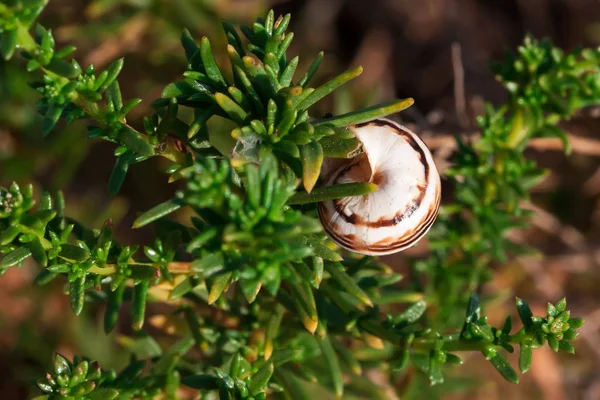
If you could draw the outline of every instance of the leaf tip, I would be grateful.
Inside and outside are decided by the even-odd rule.
[[[314,334],[317,329],[318,324],[318,320],[315,320],[311,318],[303,318],[302,320],[303,324],[308,331],[312,334]]]

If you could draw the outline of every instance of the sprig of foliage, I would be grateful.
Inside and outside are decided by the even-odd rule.
[[[452,203],[443,206],[440,216],[430,236],[433,253],[429,259],[415,263],[417,268],[434,283],[426,294],[441,306],[439,324],[450,329],[460,323],[460,313],[451,311],[465,303],[470,292],[490,278],[490,263],[505,261],[508,255],[526,254],[532,250],[513,242],[506,235],[509,230],[526,226],[532,213],[523,207],[522,201],[529,198],[528,191],[545,177],[547,172],[525,157],[523,152],[531,139],[539,137],[559,137],[564,143],[566,153],[570,151],[566,133],[557,126],[561,121],[567,120],[584,107],[600,103],[600,51],[587,49],[565,55],[548,41],[539,42],[531,37],[527,37],[517,56],[511,54],[506,62],[493,67],[498,79],[509,90],[511,102],[496,109],[487,103],[484,114],[478,118],[482,138],[476,141],[466,141],[457,137],[458,150],[453,159],[453,166],[445,173],[455,186],[455,195]]]
[[[319,382],[340,397],[347,390],[382,399],[381,390],[361,377],[364,368],[377,368],[388,375],[402,370],[409,362],[428,375],[431,384],[442,383],[445,365],[461,363],[455,351],[481,351],[507,380],[517,383],[518,375],[500,353],[520,345],[520,372],[529,370],[532,349],[545,345],[570,352],[582,320],[571,318],[564,300],[548,307],[547,316],[534,317],[523,300],[516,303],[524,327],[513,334],[510,316],[501,329],[488,325],[476,295],[466,298],[487,277],[490,263],[520,249],[504,237],[507,230],[526,223],[528,215],[518,204],[541,173],[521,152],[530,138],[549,133],[560,134],[555,125],[579,108],[599,100],[594,84],[598,66],[588,55],[580,64],[564,61],[551,46],[528,40],[521,54],[500,72],[514,96],[510,105],[495,110],[490,106],[480,120],[482,138],[476,143],[459,142],[459,150],[449,175],[456,185],[455,203],[446,206],[434,234],[432,258],[415,264],[430,284],[413,283],[409,289],[394,285],[403,278],[375,259],[342,254],[327,240],[314,216],[313,202],[373,192],[377,186],[368,183],[318,186],[321,165],[325,157],[351,158],[363,150],[346,126],[397,112],[411,105],[412,99],[401,100],[330,118],[313,118],[310,107],[362,72],[358,66],[319,86],[309,87],[323,57],[322,52],[303,75],[296,77],[298,57],[288,60],[287,50],[292,39],[289,15],[276,18],[272,11],[250,27],[242,27],[244,41],[232,25],[224,23],[231,74],[219,67],[207,37],[197,43],[186,30],[180,38],[189,64],[180,81],[167,85],[141,131],[127,124],[125,115],[140,101],[123,102],[117,79],[123,64],[121,59],[97,75],[92,65],[82,70],[77,62],[64,60],[74,49],[55,50],[52,32],[38,25],[33,36],[28,33],[45,2],[37,0],[16,0],[0,7],[1,49],[6,60],[20,49],[29,70],[41,70],[42,80],[33,85],[40,92],[45,134],[53,129],[61,116],[69,122],[83,118],[92,121],[88,135],[115,142],[117,160],[108,191],[118,193],[130,165],[160,154],[174,162],[168,170],[169,181],[182,181],[182,188],[174,197],[139,215],[133,228],[154,224],[156,239],[148,246],[123,246],[114,241],[110,222],[93,231],[66,217],[62,195],[42,194],[36,210],[32,186],[0,188],[0,273],[32,257],[43,269],[36,281],[41,284],[64,275],[75,313],[80,313],[86,302],[106,302],[104,331],[114,330],[124,303],[130,304],[135,335],[119,341],[136,356],[121,374],[103,373],[78,359],[71,363],[58,356],[56,372],[37,384],[51,398],[152,398],[160,393],[174,399],[181,384],[205,393],[217,392],[220,398],[261,399],[282,391],[293,398],[307,398],[306,382]],[[164,318],[175,326],[177,342],[165,351],[143,330],[148,300],[170,303],[175,313]],[[215,116],[230,121],[233,130],[216,134],[234,141],[230,154],[220,154],[209,135],[209,120]],[[164,218],[183,208],[191,215],[187,226]],[[557,110],[552,92],[570,99],[571,108]],[[153,367],[141,375],[145,360],[151,360]],[[352,376],[352,383],[344,383],[344,374]],[[397,304],[409,304],[401,313]]]

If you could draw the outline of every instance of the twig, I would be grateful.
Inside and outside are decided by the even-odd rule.
[[[466,101],[464,81],[464,68],[462,63],[461,46],[459,42],[453,42],[451,49],[454,83],[454,96],[457,119],[461,127],[465,127],[469,125],[469,121],[466,110]]]
[[[550,213],[528,201],[524,201],[520,203],[522,208],[531,210],[535,212],[535,215],[531,221],[533,225],[545,231],[556,235],[568,246],[577,251],[585,252],[588,246],[584,235],[572,226],[563,224],[559,219]]]
[[[582,192],[590,197],[594,196],[600,192],[600,168],[598,168],[591,177],[586,180],[582,187]]]
[[[586,137],[577,136],[572,134],[567,134],[568,138],[571,144],[571,148],[573,153],[592,156],[600,156],[600,140]],[[422,131],[421,134],[428,147],[434,150],[442,148],[447,148],[456,149],[456,142],[453,136],[445,134],[440,135],[430,131]],[[561,140],[557,138],[535,138],[529,141],[528,147],[542,151],[563,151],[563,144]],[[468,138],[475,141],[480,138],[480,134],[470,134],[460,133],[459,136]]]

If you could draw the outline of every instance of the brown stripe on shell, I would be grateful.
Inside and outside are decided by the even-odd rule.
[[[409,247],[421,238],[428,231],[435,221],[437,217],[439,208],[441,201],[441,197],[438,189],[437,194],[437,199],[435,205],[431,207],[424,220],[419,223],[418,229],[407,233],[407,234],[400,238],[394,238],[394,245],[378,242],[368,247],[370,250],[381,251],[400,250],[398,249]]]
[[[400,223],[405,219],[411,216],[420,206],[426,194],[426,186],[422,185],[417,185],[420,194],[408,204],[405,209],[398,211],[392,218],[382,217],[375,221],[369,221],[365,220],[355,213],[347,214],[344,209],[341,199],[332,200],[334,208],[339,215],[347,222],[354,225],[375,228],[393,226]]]
[[[407,232],[407,234],[400,238],[393,238],[393,242],[388,238],[371,245],[363,246],[359,245],[356,235],[351,234],[347,235],[340,235],[332,229],[335,224],[328,223],[323,225],[326,233],[339,245],[353,251],[368,251],[374,253],[385,253],[399,251],[412,245],[422,238],[434,223],[438,215],[437,211],[441,202],[441,197],[439,187],[436,191],[436,202],[430,209],[425,219],[418,224],[418,229],[413,231]],[[329,218],[324,219],[325,215],[325,206],[319,203],[318,212],[323,221],[330,221]]]
[[[414,244],[424,236],[427,231],[431,228],[437,217],[437,212],[428,213],[428,218],[427,218],[419,224],[419,229],[410,232],[405,240],[394,238],[393,242],[388,244],[385,239],[368,246],[368,250],[373,251],[386,252],[394,250],[397,251],[410,246]],[[432,211],[437,211],[437,208]]]

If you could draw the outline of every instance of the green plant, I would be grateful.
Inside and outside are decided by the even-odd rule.
[[[127,124],[126,116],[140,100],[123,101],[117,79],[124,60],[118,60],[101,72],[65,59],[75,48],[56,49],[51,31],[34,24],[46,2],[38,0],[16,0],[0,5],[0,53],[7,60],[20,51],[29,71],[40,71],[41,80],[31,85],[41,93],[42,133],[49,134],[61,118],[69,123],[81,118],[90,121],[89,136],[116,143],[116,164],[109,182],[109,193],[117,194],[130,167],[158,155],[172,162],[164,177],[181,185],[177,195],[138,216],[133,227],[155,226],[155,241],[145,246],[123,246],[114,240],[110,220],[99,229],[90,229],[66,216],[63,195],[44,193],[36,200],[31,186],[0,188],[0,273],[31,257],[43,268],[36,279],[40,285],[64,276],[73,311],[79,315],[86,303],[105,303],[104,331],[113,331],[125,302],[129,302],[134,333],[120,342],[132,352],[131,363],[118,374],[76,357],[72,363],[58,354],[53,373],[37,381],[44,398],[177,398],[189,387],[206,397],[260,399],[271,395],[303,399],[316,381],[339,397],[345,394],[385,399],[382,389],[361,376],[363,369],[377,368],[390,377],[403,372],[409,363],[426,374],[432,385],[442,383],[447,364],[460,364],[459,351],[482,352],[504,378],[516,384],[520,378],[501,353],[520,347],[519,368],[522,373],[530,369],[532,349],[545,345],[571,353],[582,319],[571,318],[564,299],[548,307],[546,316],[534,316],[526,303],[517,298],[517,311],[523,326],[513,334],[510,315],[500,329],[489,325],[475,293],[495,263],[524,250],[506,238],[507,230],[528,224],[529,214],[518,205],[544,173],[522,155],[529,139],[544,135],[565,136],[556,125],[579,109],[600,100],[599,51],[585,50],[566,56],[549,43],[527,39],[519,54],[494,69],[511,94],[511,102],[498,109],[488,106],[479,120],[482,136],[476,143],[459,140],[453,168],[446,174],[457,188],[453,201],[444,206],[431,237],[431,257],[414,261],[414,279],[403,287],[395,285],[402,277],[374,258],[342,254],[328,242],[315,215],[315,201],[366,194],[378,188],[369,182],[327,186],[317,185],[324,157],[350,158],[361,151],[360,144],[345,126],[396,113],[413,104],[409,98],[330,118],[315,119],[308,113],[314,104],[362,72],[355,67],[315,89],[309,85],[324,55],[319,54],[306,73],[297,78],[298,56],[289,60],[286,51],[294,35],[287,31],[290,15],[276,19],[273,11],[250,27],[242,27],[243,41],[234,27],[224,22],[232,71],[224,71],[217,65],[207,37],[198,44],[186,30],[181,37],[188,64],[182,80],[167,85],[141,130]],[[168,303],[173,311],[163,316],[177,326],[175,335],[162,334],[159,342],[143,330],[148,302]],[[227,119],[231,131],[210,132],[211,119]],[[164,218],[179,209],[191,214],[186,225]]]

